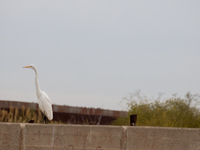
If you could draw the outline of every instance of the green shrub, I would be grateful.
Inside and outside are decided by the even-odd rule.
[[[127,102],[128,110],[128,116],[124,118],[120,118],[116,119],[113,123],[113,125],[129,125],[130,123],[130,118],[129,120],[131,114],[137,114],[137,121],[136,125],[139,126],[152,126],[173,127],[182,127],[199,128],[200,126],[200,112],[198,106],[198,100],[199,96],[197,95],[192,95],[189,93],[186,94],[185,98],[182,99],[182,98],[174,96],[172,98],[165,100],[160,101],[160,95],[155,101],[151,102],[152,100],[149,100],[145,97],[141,97],[140,95],[140,91],[133,94],[130,94],[128,98],[124,98]]]

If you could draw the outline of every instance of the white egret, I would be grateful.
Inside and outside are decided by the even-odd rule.
[[[30,66],[26,66],[22,68],[29,68],[34,70],[35,72],[35,81],[36,89],[36,93],[38,100],[39,108],[42,112],[44,115],[44,121],[46,124],[46,117],[50,120],[54,119],[53,118],[53,114],[51,101],[47,94],[43,91],[40,90],[40,88],[38,80],[38,72],[35,66],[36,65],[28,65]]]

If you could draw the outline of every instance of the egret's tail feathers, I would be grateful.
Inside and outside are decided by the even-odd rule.
[[[53,112],[51,108],[51,111],[46,112],[45,114],[49,121],[50,119],[50,122],[53,118]]]
[[[47,116],[48,120],[52,120],[53,118],[53,113],[51,113],[51,114]]]

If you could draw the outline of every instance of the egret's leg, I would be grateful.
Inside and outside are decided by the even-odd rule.
[[[42,112],[43,122],[44,123],[46,124],[46,117]]]
[[[41,110],[40,109],[42,115],[43,121],[44,124],[44,116],[45,116]]]
[[[44,119],[43,123],[47,124],[46,123],[46,116],[44,114]]]

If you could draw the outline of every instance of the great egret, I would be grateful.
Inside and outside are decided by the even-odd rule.
[[[48,119],[51,120],[53,119],[53,114],[51,101],[47,94],[43,91],[40,90],[40,88],[38,80],[38,72],[35,66],[36,65],[28,65],[30,66],[26,66],[22,68],[29,68],[34,70],[35,72],[35,80],[36,90],[36,94],[38,99],[39,109],[41,110],[44,115],[44,121],[46,124],[46,115]]]

